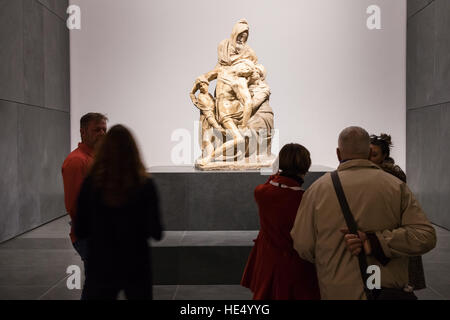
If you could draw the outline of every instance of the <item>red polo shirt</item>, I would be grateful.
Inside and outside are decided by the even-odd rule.
[[[65,203],[65,207],[71,218],[73,226],[73,221],[76,211],[77,198],[84,179],[93,160],[93,150],[84,143],[79,143],[78,148],[71,152],[65,160],[62,166],[62,174],[64,187]],[[72,225],[70,233],[70,237],[72,242],[76,241]]]

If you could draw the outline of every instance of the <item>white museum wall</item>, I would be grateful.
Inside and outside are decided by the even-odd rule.
[[[395,145],[393,156],[401,167],[405,169],[406,121],[405,96],[406,0],[301,0],[265,1],[157,0],[72,0],[81,10],[81,30],[71,30],[71,145],[73,150],[79,141],[79,117],[90,111],[106,113],[110,119],[109,126],[120,123],[132,128],[137,138],[147,166],[172,165],[171,152],[179,142],[171,139],[175,130],[184,128],[190,132],[192,149],[190,163],[194,162],[194,144],[197,148],[195,121],[199,119],[199,113],[190,101],[189,93],[196,77],[212,69],[217,62],[217,44],[230,36],[233,25],[241,18],[246,18],[250,25],[249,43],[268,72],[267,80],[272,92],[270,103],[274,111],[275,128],[279,130],[279,146],[291,142],[301,143],[311,151],[313,164],[337,167],[335,151],[338,133],[346,126],[357,125],[364,127],[371,133],[387,132],[391,134]],[[382,30],[371,30],[366,27],[367,7],[374,4],[381,8]]]

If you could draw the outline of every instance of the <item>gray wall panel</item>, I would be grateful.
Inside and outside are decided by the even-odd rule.
[[[19,220],[22,231],[37,226],[41,222],[39,189],[41,172],[38,168],[41,160],[42,147],[40,142],[41,130],[40,122],[41,112],[40,108],[22,105],[19,106],[18,149],[18,162],[20,169],[18,173],[18,184],[20,193],[19,212]]]
[[[415,14],[419,11],[423,9],[430,3],[435,0],[409,0],[408,3],[408,8],[407,10],[408,14],[408,18]]]
[[[450,229],[449,195],[450,191],[450,150],[449,146],[450,132],[450,117],[449,112],[450,90],[450,1],[444,0],[435,0],[428,5],[423,6],[423,1],[408,0],[408,13],[415,11],[418,13],[409,16],[408,22],[407,73],[407,167],[408,183],[430,218],[436,224]]]
[[[434,82],[435,90],[434,103],[443,103],[450,102],[450,1],[446,0],[435,1],[435,13],[436,37],[435,73]]]
[[[17,188],[18,180],[17,174],[18,170],[17,147],[17,125],[18,119],[17,108],[17,104],[0,100],[0,118],[2,122],[0,126],[0,135],[1,139],[0,148],[0,240],[11,237],[15,234],[19,228],[18,213],[18,209],[19,196]]]
[[[40,194],[40,209],[42,222],[48,221],[57,216],[61,216],[65,213],[63,187],[61,168],[62,164],[70,151],[70,134],[69,130],[70,120],[68,113],[50,110],[41,110],[40,127],[41,133],[40,140],[41,150],[40,173],[41,173],[39,190]]]
[[[422,136],[418,134],[417,129],[421,120],[421,115],[420,110],[411,110],[407,112],[407,138],[408,136],[406,147],[406,160],[407,158],[406,168],[407,182],[413,192],[414,192],[419,196],[420,185],[422,170],[420,170],[422,166],[422,154],[421,150],[422,140]]]
[[[430,219],[437,221],[439,217],[439,207],[440,189],[441,171],[439,167],[440,159],[440,149],[441,110],[440,106],[436,106],[417,110],[420,120],[416,129],[416,134],[420,142],[419,147],[421,161],[419,187],[419,199],[422,206]]]
[[[407,108],[414,108],[426,106],[434,103],[434,65],[436,48],[435,37],[435,24],[428,22],[434,20],[434,3],[408,21],[407,48]]]
[[[67,16],[66,12],[68,5],[68,0],[36,0],[39,2],[50,10],[59,17],[64,20],[66,20],[68,16]]]
[[[20,102],[24,101],[23,78],[23,26],[22,1],[0,0],[0,39],[1,43],[0,48],[0,99],[3,99]]]
[[[62,162],[70,150],[69,39],[69,33],[65,25],[65,18],[60,17],[54,12],[63,13],[67,5],[67,1],[61,0],[47,1],[45,6],[37,0],[0,0],[0,147],[1,155],[0,178],[0,242],[4,241],[60,216],[65,214],[61,169]]]
[[[450,104],[445,105],[441,106],[441,133],[440,142],[441,146],[440,169],[441,180],[440,181],[440,198],[438,214],[440,218],[436,220],[443,226],[450,227],[450,146]]]
[[[69,50],[69,32],[64,22],[48,10],[44,10],[43,18],[44,38],[44,65],[45,95],[45,103],[46,107],[53,108],[65,111],[70,111],[69,107],[70,103],[70,82],[69,75],[70,71]]]
[[[23,7],[24,25],[24,30],[23,35],[24,47],[23,51],[24,59],[24,98],[25,103],[40,106],[44,106],[44,63],[43,40],[43,13],[44,7],[34,0],[23,0],[24,8]]]

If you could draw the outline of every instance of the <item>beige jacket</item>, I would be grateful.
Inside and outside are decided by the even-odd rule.
[[[366,232],[375,232],[385,256],[392,260],[384,267],[372,256],[368,256],[368,265],[379,265],[381,270],[381,286],[388,288],[404,288],[408,283],[408,256],[422,255],[435,247],[436,243],[435,231],[408,186],[397,178],[385,172],[368,160],[351,160],[340,165],[338,171],[348,203],[358,226],[359,230]],[[358,259],[347,250],[340,229],[347,228],[329,172],[316,181],[305,193],[301,202],[291,234],[294,242],[294,247],[302,258],[316,264],[322,299],[366,299],[359,269]]]

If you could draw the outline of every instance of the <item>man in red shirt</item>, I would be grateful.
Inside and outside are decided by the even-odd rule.
[[[71,218],[71,228],[70,237],[74,247],[83,261],[86,272],[87,264],[86,240],[77,240],[73,231],[73,223],[76,213],[76,207],[78,195],[82,184],[85,177],[93,160],[93,155],[94,149],[97,144],[106,133],[107,127],[106,123],[108,119],[105,115],[98,113],[89,113],[80,118],[80,125],[81,143],[78,144],[78,148],[71,152],[65,160],[62,166],[62,174],[64,187],[65,203],[65,207]],[[82,300],[84,296],[84,291],[83,289]]]

